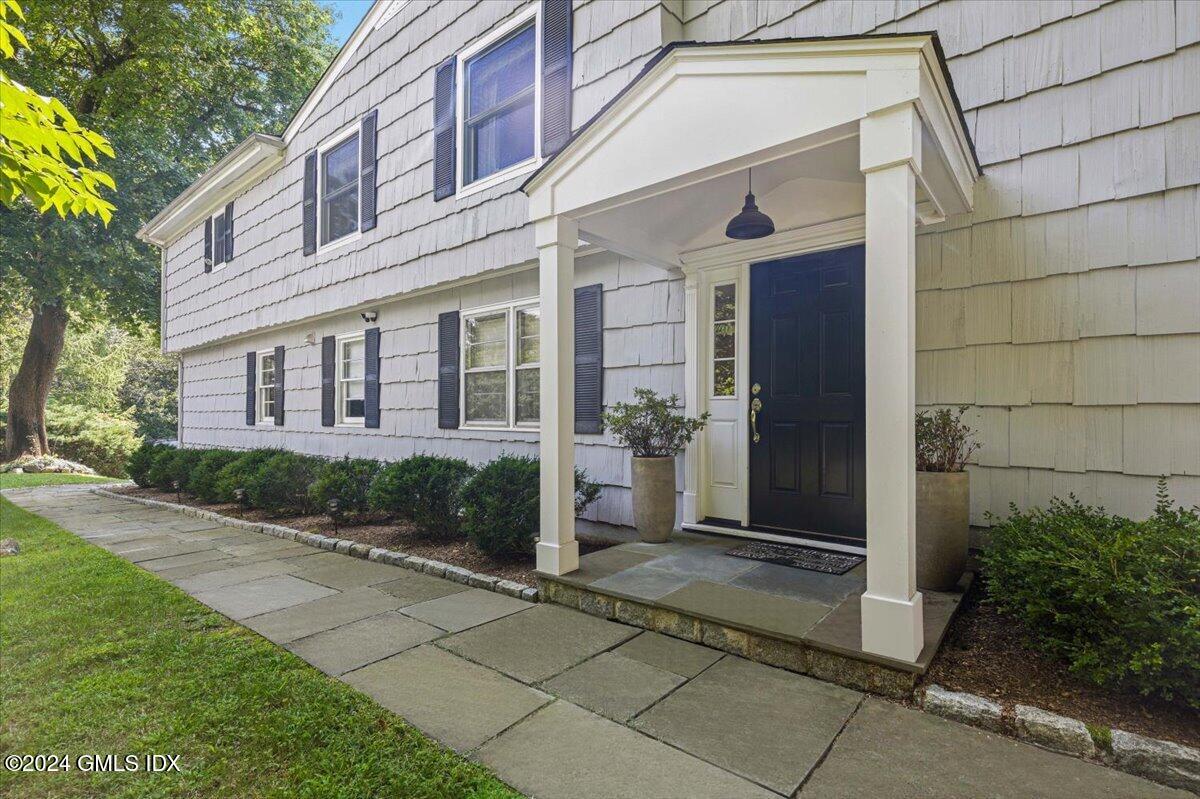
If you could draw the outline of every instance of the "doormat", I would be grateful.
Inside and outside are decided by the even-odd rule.
[[[863,556],[828,551],[805,546],[788,545],[776,543],[756,541],[739,546],[727,551],[726,555],[836,575],[844,574],[866,560]]]

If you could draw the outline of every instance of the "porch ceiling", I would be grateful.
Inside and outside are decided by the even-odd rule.
[[[568,145],[525,183],[532,221],[560,215],[577,221],[582,239],[664,267],[681,266],[687,254],[725,243],[724,225],[741,207],[751,166],[758,205],[775,220],[777,232],[795,230],[863,215],[865,196],[859,126],[873,114],[910,104],[917,109],[920,123],[898,152],[916,152],[917,202],[925,220],[970,210],[978,169],[932,34],[672,47],[662,53],[633,84],[580,130]]]

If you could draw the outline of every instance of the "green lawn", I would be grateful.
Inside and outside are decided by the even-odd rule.
[[[0,489],[13,488],[22,488],[49,485],[56,485],[112,482],[116,478],[71,474],[45,473],[0,473]]]
[[[315,670],[295,656],[206,608],[169,584],[0,498],[0,528],[21,544],[21,554],[0,561],[0,754],[26,753],[143,755],[149,753],[179,755],[181,774],[11,773],[0,767],[0,796],[39,799],[45,797],[345,797],[517,797],[486,770],[435,744],[366,697]]]

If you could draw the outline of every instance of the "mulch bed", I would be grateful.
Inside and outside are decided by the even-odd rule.
[[[1024,632],[1019,622],[1000,614],[986,602],[985,590],[977,580],[950,629],[923,682],[987,697],[1007,707],[1017,703],[1030,705],[1092,724],[1097,724],[1196,747],[1200,745],[1200,713],[1181,704],[1092,685],[1072,675],[1065,666],[1041,655],[1026,645]]]
[[[532,555],[503,558],[488,556],[462,538],[446,540],[431,539],[418,529],[381,518],[366,519],[360,524],[339,524],[336,530],[326,515],[296,516],[273,516],[259,510],[247,509],[237,504],[206,504],[184,494],[181,501],[175,493],[146,488],[124,487],[113,491],[133,496],[187,505],[243,520],[276,524],[303,531],[338,537],[431,559],[536,587],[535,560]],[[610,547],[613,543],[593,540],[580,540],[580,555]]]

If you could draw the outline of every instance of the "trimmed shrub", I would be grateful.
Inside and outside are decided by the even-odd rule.
[[[310,500],[317,511],[326,512],[329,500],[337,499],[340,504],[340,512],[344,514],[362,514],[368,510],[368,494],[373,481],[380,470],[380,464],[374,460],[344,458],[340,460],[326,462],[322,467],[316,479],[309,488]]]
[[[373,509],[400,517],[433,536],[450,537],[460,534],[461,526],[461,508],[460,495],[462,488],[474,472],[474,468],[461,459],[424,455],[416,455],[382,468],[370,487],[369,502]]]
[[[155,458],[160,451],[168,448],[148,440],[142,443],[129,457],[126,462],[125,471],[138,486],[145,488],[151,485],[148,479],[148,474]]]
[[[212,449],[206,451],[192,470],[187,481],[186,489],[202,501],[211,503],[218,501],[217,486],[218,475],[225,466],[242,456],[242,452],[222,449]]]
[[[1081,504],[1074,498],[1053,500],[1047,510],[1013,511],[1009,518],[991,528],[991,545],[981,554],[990,598],[1000,611],[1022,622],[1033,647],[1066,663],[1072,672],[1093,683],[1126,688],[1200,706],[1200,512],[1174,506],[1160,479],[1155,513],[1139,523]]]
[[[309,495],[309,488],[316,478],[323,463],[322,459],[291,452],[279,452],[263,462],[249,479],[245,487],[251,506],[276,515],[309,514],[314,508]]]
[[[246,488],[249,482],[260,466],[281,451],[274,449],[256,449],[240,453],[238,457],[219,469],[215,478],[213,492],[217,502],[237,502],[236,491],[240,488]]]
[[[46,420],[47,436],[51,451],[55,456],[82,463],[105,475],[121,476],[130,456],[138,448],[140,439],[136,432],[136,423],[129,416],[104,413],[87,407],[56,403],[47,408]]]
[[[179,449],[165,446],[155,457],[147,476],[148,481],[153,487],[165,491],[174,491],[177,480],[181,488],[186,491],[189,477],[196,466],[209,450],[203,449]]]
[[[462,489],[463,526],[470,541],[483,552],[495,556],[507,556],[533,553],[539,526],[539,460],[533,457],[504,455],[480,469]],[[585,471],[575,469],[575,516],[581,515],[599,496],[600,487],[588,479]]]

